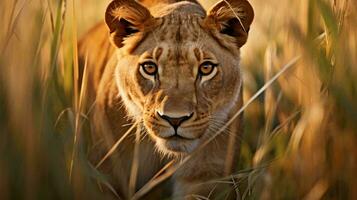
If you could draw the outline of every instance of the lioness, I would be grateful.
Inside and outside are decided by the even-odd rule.
[[[89,97],[95,104],[93,116],[94,146],[90,157],[94,163],[98,162],[108,150],[129,129],[125,124],[135,123],[142,128],[138,154],[137,177],[135,182],[135,191],[147,183],[172,157],[176,163],[199,148],[201,144],[214,135],[242,106],[242,76],[239,64],[241,47],[246,43],[250,26],[254,16],[252,7],[247,0],[224,0],[217,3],[207,13],[199,3],[194,0],[187,1],[171,0],[114,0],[108,6],[105,15],[105,23],[98,24],[83,37],[79,44],[79,54],[81,63],[87,63]],[[210,180],[231,174],[237,165],[239,146],[238,138],[241,133],[241,116],[223,132],[198,152],[174,174],[172,194],[175,199],[192,198],[196,195],[213,197],[215,185],[203,184]],[[133,133],[122,142],[111,157],[99,168],[104,172],[111,175],[111,181],[121,198],[128,199],[132,195],[129,184],[135,143],[135,134]]]

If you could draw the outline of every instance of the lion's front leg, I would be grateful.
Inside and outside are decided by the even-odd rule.
[[[214,197],[218,190],[221,190],[221,185],[217,183],[220,178],[224,177],[225,165],[225,161],[224,152],[218,152],[216,148],[216,153],[211,154],[204,153],[208,151],[214,153],[214,149],[210,149],[211,147],[206,148],[206,151],[201,152],[190,160],[190,161],[181,166],[174,176],[175,184],[173,190],[173,199],[202,199],[202,197]]]
[[[174,187],[173,195],[173,199],[178,200],[182,200],[182,199],[186,200],[209,199],[235,199],[239,196],[239,192],[234,182],[231,183],[229,180],[224,181],[224,180],[213,179],[211,180],[207,180],[199,182],[189,182],[182,180],[177,180]]]
[[[173,199],[177,200],[186,199],[184,200],[199,199],[204,199],[206,198],[211,199],[215,194],[215,192],[219,184],[215,183],[205,182],[201,183],[199,182],[195,182],[177,181],[175,185],[173,195]]]

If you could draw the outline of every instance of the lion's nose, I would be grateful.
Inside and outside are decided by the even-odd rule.
[[[193,113],[190,114],[185,116],[177,117],[171,117],[167,115],[164,115],[159,112],[156,113],[160,116],[160,117],[168,122],[175,130],[176,131],[179,126],[185,121],[186,121],[192,117],[193,115]]]

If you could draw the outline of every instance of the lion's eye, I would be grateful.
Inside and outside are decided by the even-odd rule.
[[[199,74],[203,76],[207,76],[211,74],[214,70],[214,68],[218,65],[208,61],[205,62],[203,62],[199,67]]]
[[[144,72],[149,75],[152,76],[156,75],[156,74],[158,70],[157,65],[153,62],[152,62],[148,61],[150,62],[145,62],[140,65]]]

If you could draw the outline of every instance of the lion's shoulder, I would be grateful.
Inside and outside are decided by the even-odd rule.
[[[114,52],[115,48],[111,44],[109,40],[109,36],[108,29],[104,22],[100,22],[93,27],[82,36],[78,43],[79,68],[80,76],[79,83],[81,83],[83,75],[84,69],[86,66],[88,81],[88,89],[90,93],[95,93],[96,89],[97,90],[105,68],[107,64]]]

